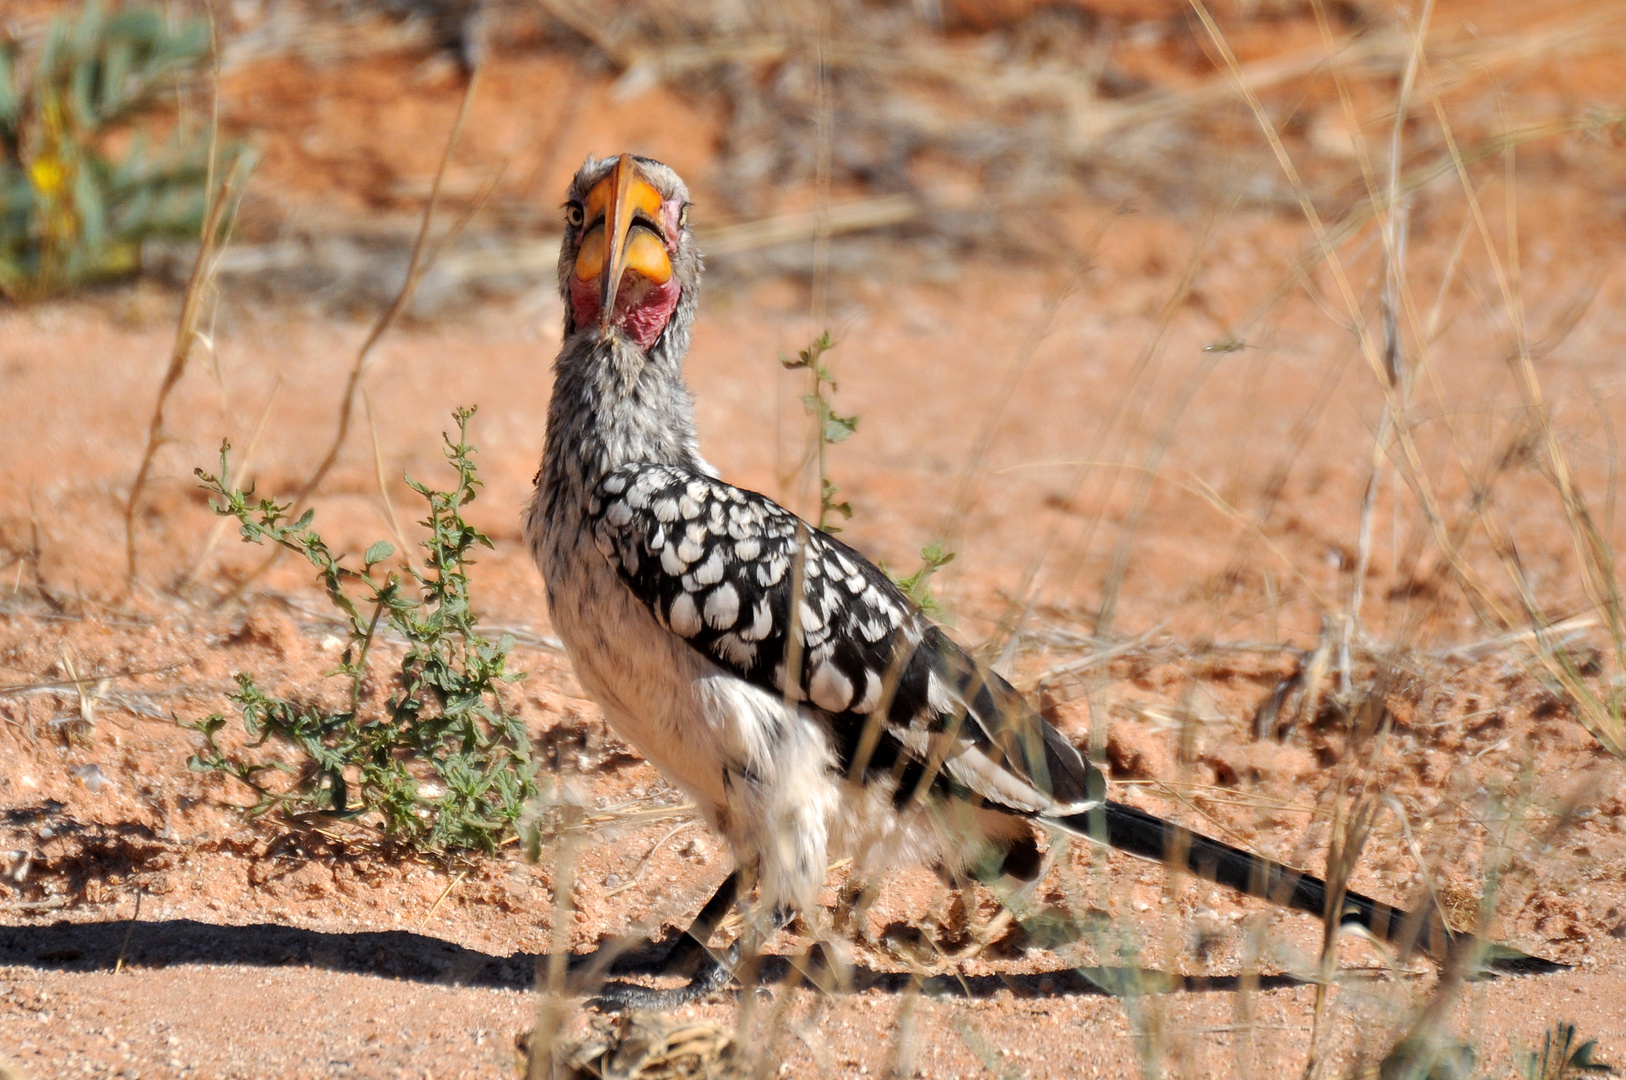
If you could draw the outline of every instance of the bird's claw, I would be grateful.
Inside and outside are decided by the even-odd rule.
[[[714,959],[708,959],[704,966],[686,984],[673,988],[655,988],[633,983],[617,982],[606,983],[589,1003],[605,1011],[653,1010],[666,1011],[692,1003],[729,986],[735,980],[732,968]]]

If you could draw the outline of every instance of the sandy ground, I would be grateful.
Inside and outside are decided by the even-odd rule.
[[[483,620],[519,635],[512,702],[594,805],[646,817],[589,832],[566,882],[554,856],[393,861],[351,832],[299,833],[236,813],[243,791],[185,767],[195,736],[177,725],[225,709],[235,671],[252,671],[273,690],[308,693],[334,664],[340,637],[306,569],[286,559],[239,603],[217,603],[260,557],[217,526],[190,476],[229,436],[266,492],[290,491],[319,460],[367,313],[229,292],[175,397],[153,484],[137,518],[142,583],[124,591],[122,510],[172,339],[179,297],[148,283],[0,314],[0,1053],[29,1076],[510,1076],[537,1009],[536,968],[558,937],[576,954],[674,932],[729,870],[727,851],[685,814],[681,797],[606,728],[557,650],[518,524],[540,453],[560,307],[542,281],[536,292],[397,327],[380,344],[366,380],[371,404],[316,502],[317,524],[335,546],[356,551],[419,515],[401,472],[435,479],[453,406],[479,404],[472,430],[486,487],[469,516],[496,541],[474,575]],[[829,286],[840,409],[861,415],[857,436],[831,451],[831,472],[855,510],[843,538],[905,573],[929,540],[948,538],[958,557],[934,582],[958,637],[991,653],[1080,746],[1097,731],[1119,796],[1320,873],[1341,793],[1387,798],[1352,880],[1362,892],[1414,902],[1424,879],[1461,924],[1494,884],[1490,936],[1573,967],[1558,975],[1476,981],[1453,997],[1447,1026],[1499,1077],[1557,1021],[1572,1021],[1605,1061],[1626,1063],[1626,774],[1463,600],[1393,469],[1377,485],[1362,620],[1368,642],[1397,656],[1382,735],[1365,739],[1329,713],[1272,741],[1253,738],[1253,717],[1349,598],[1381,395],[1336,310],[1335,281],[1320,269],[1260,319],[1250,314],[1307,248],[1301,218],[1261,209],[1209,216],[1080,200],[1053,223],[1057,259],[961,257],[931,246],[874,244]],[[1053,946],[1013,933],[958,961],[954,902],[925,870],[899,870],[871,913],[849,992],[789,989],[782,959],[749,1009],[723,994],[681,1014],[739,1036],[745,1058],[765,1075],[1061,1076],[1347,1074],[1373,1066],[1429,1000],[1439,972],[1348,938],[1337,945],[1334,988],[1317,1001],[1321,926],[1116,855],[1067,848],[1039,893],[1046,905],[1106,913],[1102,931]],[[1460,189],[1442,181],[1416,196],[1408,270],[1427,315],[1449,266],[1430,378],[1417,390],[1418,453],[1455,520],[1487,475],[1532,585],[1555,617],[1587,611],[1573,544],[1522,412],[1494,268],[1479,246],[1452,262],[1466,215]],[[1522,311],[1561,442],[1599,507],[1613,479],[1626,313],[1624,163],[1618,142],[1573,136],[1521,150],[1518,196]],[[369,210],[369,194],[425,178],[459,91],[440,67],[373,61],[352,78],[317,70],[305,112],[282,107],[294,61],[273,60],[233,75],[234,117],[264,135],[263,182],[305,226]],[[727,478],[809,510],[799,381],[776,362],[815,333],[805,280],[734,271],[706,295],[689,365],[705,452]],[[708,110],[672,94],[619,109],[596,83],[560,159],[632,145],[692,172],[705,210]],[[508,107],[571,76],[560,60],[498,59],[488,77],[494,103]],[[471,125],[471,155],[494,154],[524,135],[499,106]],[[1514,594],[1483,535],[1463,544],[1465,562],[1504,601]],[[1492,229],[1507,227],[1500,166],[1481,177]],[[604,1018],[572,1000],[561,1037],[578,1041]],[[86,731],[68,667],[96,682]],[[1348,255],[1360,289],[1378,280],[1371,248]],[[771,944],[775,956],[798,956],[811,940],[796,927]],[[535,179],[544,211],[569,165]],[[991,897],[970,897],[974,926],[995,916]],[[1621,103],[1619,85],[1600,75],[1592,96]],[[1608,647],[1594,628],[1575,647]]]

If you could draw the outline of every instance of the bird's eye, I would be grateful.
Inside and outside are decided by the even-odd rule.
[[[582,224],[584,220],[584,214],[582,206],[576,203],[569,203],[565,209],[565,221],[572,227],[579,228]]]
[[[680,209],[678,219],[679,229],[683,228],[687,226],[689,211],[689,204],[684,204]]]

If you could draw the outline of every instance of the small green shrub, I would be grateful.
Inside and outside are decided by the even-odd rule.
[[[196,236],[204,219],[208,141],[176,130],[161,150],[152,150],[137,123],[179,79],[198,70],[211,49],[208,23],[195,17],[171,27],[159,7],[130,7],[108,14],[93,0],[74,17],[57,17],[34,49],[0,39],[0,294],[16,299],[45,295],[85,283],[127,275],[139,269],[141,241],[154,235]]]
[[[1573,1023],[1559,1022],[1554,1028],[1545,1033],[1541,1050],[1526,1052],[1521,1063],[1521,1074],[1528,1080],[1567,1080],[1571,1078],[1592,1075],[1611,1075],[1615,1071],[1612,1066],[1594,1059],[1597,1043],[1595,1039],[1576,1045],[1577,1029]]]
[[[477,633],[466,571],[473,549],[492,542],[460,516],[480,487],[466,431],[472,408],[454,412],[459,436],[446,438],[445,455],[457,475],[450,491],[437,491],[408,478],[409,485],[429,503],[422,569],[407,563],[400,572],[382,568],[395,549],[382,540],[366,550],[359,570],[346,566],[312,527],[312,510],[289,524],[290,505],[258,500],[227,483],[229,444],[223,444],[218,476],[196,470],[218,513],[238,518],[244,539],[258,544],[267,540],[301,554],[314,566],[330,600],[346,619],[350,640],[332,677],[348,680],[348,707],[339,711],[267,694],[248,673],[238,673],[235,699],[254,751],[272,742],[293,751],[293,761],[226,750],[216,738],[228,720],[218,713],[193,726],[207,740],[191,767],[231,774],[257,793],[256,815],[275,808],[287,815],[376,816],[387,839],[423,850],[494,849],[508,837],[536,788],[525,727],[504,705],[501,684],[519,679],[505,670],[512,637],[489,641]],[[368,655],[383,627],[407,641],[387,703],[372,716],[361,701]],[[264,783],[274,773],[291,774],[293,781],[273,788]]]
[[[831,534],[841,531],[832,519],[836,513],[850,520],[853,513],[850,503],[837,500],[838,487],[829,479],[826,460],[827,447],[845,440],[857,431],[858,415],[844,416],[836,413],[828,395],[839,388],[823,358],[836,345],[826,329],[807,348],[799,350],[795,359],[780,355],[780,363],[786,370],[807,370],[810,376],[810,391],[802,396],[805,409],[815,422],[814,452],[820,491],[820,511],[816,527]]]

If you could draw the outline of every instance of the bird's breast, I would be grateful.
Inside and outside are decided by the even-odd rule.
[[[703,682],[714,666],[657,624],[646,608],[633,596],[595,546],[581,516],[566,499],[554,515],[536,506],[526,526],[533,554],[544,579],[554,628],[567,650],[586,693],[601,705],[612,728],[673,782],[685,790],[712,820],[724,801],[725,734],[703,702]]]

